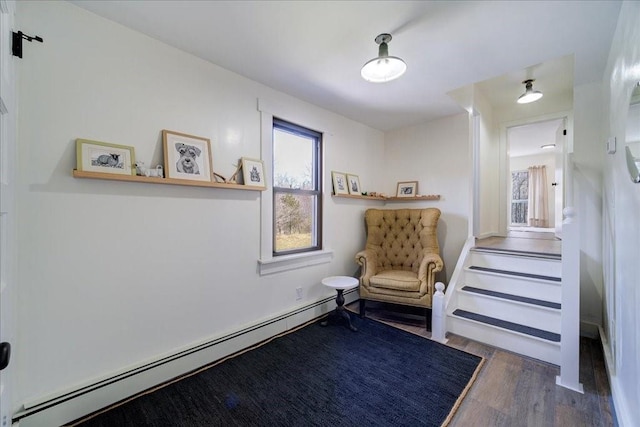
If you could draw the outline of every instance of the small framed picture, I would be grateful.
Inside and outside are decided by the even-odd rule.
[[[167,130],[163,130],[164,160],[166,177],[176,179],[212,182],[212,162],[209,139]]]
[[[134,149],[133,147],[96,141],[81,139],[76,139],[77,165],[77,170],[82,171],[127,175],[136,175]]]
[[[262,187],[266,187],[265,181],[264,170],[264,165],[262,160],[247,158],[243,157],[241,160],[241,165],[243,173],[243,179],[244,185],[249,186]]]
[[[417,194],[418,181],[409,181],[407,182],[397,182],[397,192],[396,197],[415,197]]]
[[[349,191],[347,181],[346,174],[340,172],[332,171],[332,178],[334,194],[336,195],[343,194],[349,194]]]
[[[357,175],[348,174],[346,175],[347,179],[348,189],[349,194],[354,195],[360,195],[361,193],[359,178]]]

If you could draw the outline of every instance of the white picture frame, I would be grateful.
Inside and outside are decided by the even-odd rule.
[[[264,188],[266,187],[266,183],[264,171],[264,164],[262,160],[243,157],[241,160],[241,166],[243,174],[243,182],[245,186],[248,186]]]
[[[349,194],[354,195],[361,195],[361,189],[358,175],[350,174],[346,175],[347,179],[348,187]]]
[[[333,185],[334,195],[346,195],[350,194],[348,188],[347,178],[345,173],[334,171],[332,171],[332,181]]]

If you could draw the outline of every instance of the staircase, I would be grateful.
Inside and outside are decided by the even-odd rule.
[[[562,266],[560,255],[522,252],[514,250],[473,247],[468,252],[453,295],[447,310],[447,331],[484,343],[558,365],[561,361],[560,345],[561,317],[561,288]]]

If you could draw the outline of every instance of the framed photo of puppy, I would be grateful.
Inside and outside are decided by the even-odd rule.
[[[162,130],[163,137],[165,172],[167,178],[196,181],[201,181],[212,182],[212,160],[209,139],[167,130]]]
[[[89,140],[83,139],[76,139],[77,164],[76,169],[82,171],[127,175],[136,175],[134,152],[134,147]]]
[[[360,195],[361,191],[359,177],[356,175],[350,174],[346,175],[348,187],[348,191],[350,195]]]
[[[241,164],[243,175],[243,179],[244,185],[249,186],[262,187],[266,187],[264,172],[264,165],[262,160],[252,159],[243,157],[241,160]]]

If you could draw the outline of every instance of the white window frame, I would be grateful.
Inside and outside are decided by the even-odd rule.
[[[323,249],[288,255],[273,256],[273,190],[272,185],[268,185],[266,190],[261,193],[261,222],[260,257],[258,261],[259,275],[266,275],[330,262],[333,258],[333,250],[326,248],[324,232],[321,237],[322,241],[320,247]],[[261,157],[265,166],[265,172],[267,179],[271,180],[273,175],[273,117],[294,123],[320,131],[323,135],[322,151],[325,151],[326,141],[330,133],[326,131],[326,126],[307,114],[301,113],[297,108],[271,103],[261,97],[258,101],[258,108],[261,118]],[[323,185],[322,205],[324,211],[326,193]],[[325,182],[323,163],[321,179]],[[321,216],[323,221],[327,220],[323,211]],[[322,152],[322,159],[326,158]]]

